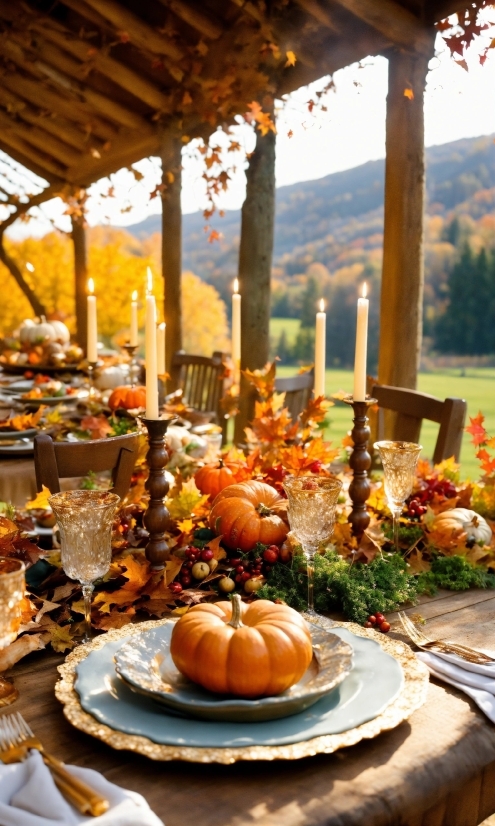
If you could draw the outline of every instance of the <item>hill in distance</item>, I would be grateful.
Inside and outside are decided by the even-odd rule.
[[[384,160],[380,159],[318,179],[278,188],[276,194],[276,212],[274,258],[274,272],[282,279],[304,272],[312,262],[323,263],[332,273],[341,259],[343,251],[353,247],[369,251],[381,248],[383,228],[384,176]],[[430,216],[440,216],[447,222],[457,216],[468,216],[476,221],[487,214],[495,213],[495,144],[493,135],[457,141],[427,148],[427,211]],[[210,224],[223,234],[220,242],[208,243],[204,218],[200,212],[183,216],[183,265],[205,280],[217,284],[220,290],[236,275],[240,227],[240,211],[230,211],[222,218],[215,216]],[[161,217],[157,215],[125,228],[132,234],[143,239],[161,230]]]

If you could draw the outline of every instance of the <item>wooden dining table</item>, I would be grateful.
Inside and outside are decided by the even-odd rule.
[[[239,762],[230,766],[176,762],[156,762],[129,752],[117,751],[71,727],[53,693],[61,656],[46,651],[32,654],[11,671],[21,695],[12,710],[20,710],[48,750],[67,762],[97,769],[112,782],[141,793],[166,826],[476,826],[495,812],[495,727],[465,694],[431,679],[425,704],[397,728],[335,753],[291,761],[263,762]],[[406,610],[410,614],[420,613],[427,621],[423,630],[432,638],[447,638],[474,647],[495,648],[495,591],[472,590],[460,593],[442,592]],[[391,614],[392,634],[403,640],[396,617]]]

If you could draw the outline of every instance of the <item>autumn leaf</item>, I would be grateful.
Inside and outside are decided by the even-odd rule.
[[[90,415],[85,417],[81,420],[80,426],[81,430],[89,432],[92,439],[98,439],[107,437],[113,430],[106,417],[103,415],[95,416]]]
[[[134,606],[130,606],[123,611],[120,611],[116,608],[112,609],[109,614],[107,614],[100,618],[93,620],[92,624],[97,628],[104,630],[118,629],[132,622],[136,612]]]
[[[131,555],[126,557],[121,564],[124,569],[124,575],[128,581],[122,586],[122,590],[134,592],[141,590],[148,581],[151,575],[148,561],[143,555],[138,558]]]
[[[495,472],[495,458],[491,458],[487,450],[483,448],[476,453],[476,457],[480,460],[481,468],[486,475],[490,475]]]
[[[256,370],[252,371],[248,369],[242,371],[244,376],[257,391],[262,400],[266,400],[274,393],[276,372],[276,359],[272,363],[268,363],[262,370]]]
[[[469,72],[468,64],[467,63],[465,59],[460,59],[462,60],[455,60],[454,62],[462,68],[467,72]]]
[[[407,86],[404,90],[404,97],[405,97],[410,100],[414,100],[414,92],[412,88],[408,87]]]
[[[425,559],[422,552],[416,548],[407,556],[407,562],[410,573],[414,574],[418,574],[429,571],[431,569],[431,565],[429,561]]]
[[[38,408],[37,412],[21,414],[17,416],[0,420],[0,428],[15,431],[21,431],[37,427],[38,424],[44,412],[47,408],[43,405]]]
[[[177,524],[177,528],[184,534],[190,534],[194,527],[194,523],[191,518],[187,518],[183,520],[179,520]]]
[[[176,497],[167,500],[167,506],[172,519],[183,519],[190,518],[194,511],[200,506],[205,504],[208,500],[208,495],[202,495],[197,487],[193,477],[184,483],[180,492]]]
[[[466,432],[472,436],[472,443],[476,446],[484,443],[487,438],[487,433],[483,425],[485,419],[484,415],[480,411],[476,417],[470,417],[470,425],[466,428]]]
[[[295,66],[296,62],[297,59],[295,53],[290,50],[286,52],[286,60],[285,67]]]
[[[56,623],[52,623],[47,629],[52,647],[57,653],[64,653],[65,651],[73,648],[75,644],[75,640],[71,637],[71,626],[67,625],[61,626]]]
[[[48,500],[51,495],[50,491],[44,484],[42,487],[42,491],[38,493],[34,499],[27,502],[25,506],[27,510],[36,509],[40,509],[45,510],[50,509],[50,505]]]
[[[222,535],[221,535],[209,540],[206,547],[212,551],[214,559],[218,560],[222,559],[226,557],[226,552],[220,545],[222,539]]]

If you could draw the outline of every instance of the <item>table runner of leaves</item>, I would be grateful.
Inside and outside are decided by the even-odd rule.
[[[483,475],[479,482],[460,482],[459,466],[451,459],[435,467],[420,459],[414,490],[404,510],[399,533],[400,553],[393,552],[391,515],[387,506],[380,472],[371,472],[372,490],[367,506],[372,515],[370,526],[358,543],[347,520],[350,504],[347,493],[351,477],[347,462],[351,440],[336,448],[324,438],[327,412],[333,403],[321,397],[311,401],[295,423],[284,406],[284,395],[274,392],[275,364],[262,371],[247,374],[258,393],[254,420],[246,433],[248,447],[244,451],[234,448],[223,452],[223,459],[236,469],[236,480],[261,479],[281,492],[286,474],[337,473],[344,483],[332,543],[316,557],[316,608],[320,611],[338,610],[348,619],[364,623],[370,613],[395,611],[402,604],[415,602],[419,594],[432,594],[439,588],[461,590],[473,587],[495,587],[495,539],[488,545],[476,543],[464,532],[435,526],[435,515],[456,507],[473,508],[495,528],[495,440],[486,433],[482,413],[470,420],[469,428]],[[208,526],[210,499],[198,490],[193,476],[201,463],[189,457],[178,469],[172,455],[170,465],[176,477],[167,500],[170,517],[167,536],[171,554],[163,571],[152,572],[143,552],[148,538],[142,522],[147,503],[144,486],[147,473],[143,451],[135,471],[130,492],[115,521],[112,538],[113,557],[108,574],[96,583],[91,622],[98,633],[149,617],[180,616],[196,603],[227,597],[217,589],[221,578],[236,576],[231,560],[242,555],[243,564],[259,560],[267,546],[257,545],[246,556],[226,550]],[[59,653],[72,648],[82,629],[83,605],[80,586],[66,577],[61,567],[59,551],[42,552],[26,532],[34,526],[30,515],[47,507],[48,490],[28,504],[27,517],[7,509],[0,518],[0,554],[18,556],[26,562],[28,593],[24,601],[20,637],[3,654],[2,669],[32,650],[49,645]],[[305,560],[290,533],[259,592],[248,595],[236,584],[245,599],[265,598],[284,601],[298,610],[305,607],[306,587]],[[176,593],[174,585],[186,559],[186,547],[210,548],[217,564],[208,576]]]

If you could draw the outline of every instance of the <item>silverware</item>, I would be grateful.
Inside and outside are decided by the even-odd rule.
[[[109,802],[88,785],[71,774],[62,762],[45,751],[41,742],[34,734],[20,713],[0,715],[0,760],[4,763],[22,762],[28,755],[29,749],[36,749],[41,753],[45,763],[51,771],[56,785],[68,800],[82,813],[88,815],[99,816],[108,810]]]
[[[495,663],[494,659],[483,653],[459,644],[453,643],[448,643],[442,640],[431,640],[419,630],[404,612],[399,612],[398,615],[405,633],[414,642],[417,647],[427,651],[431,651],[446,654],[454,654],[468,662],[479,664]]]

